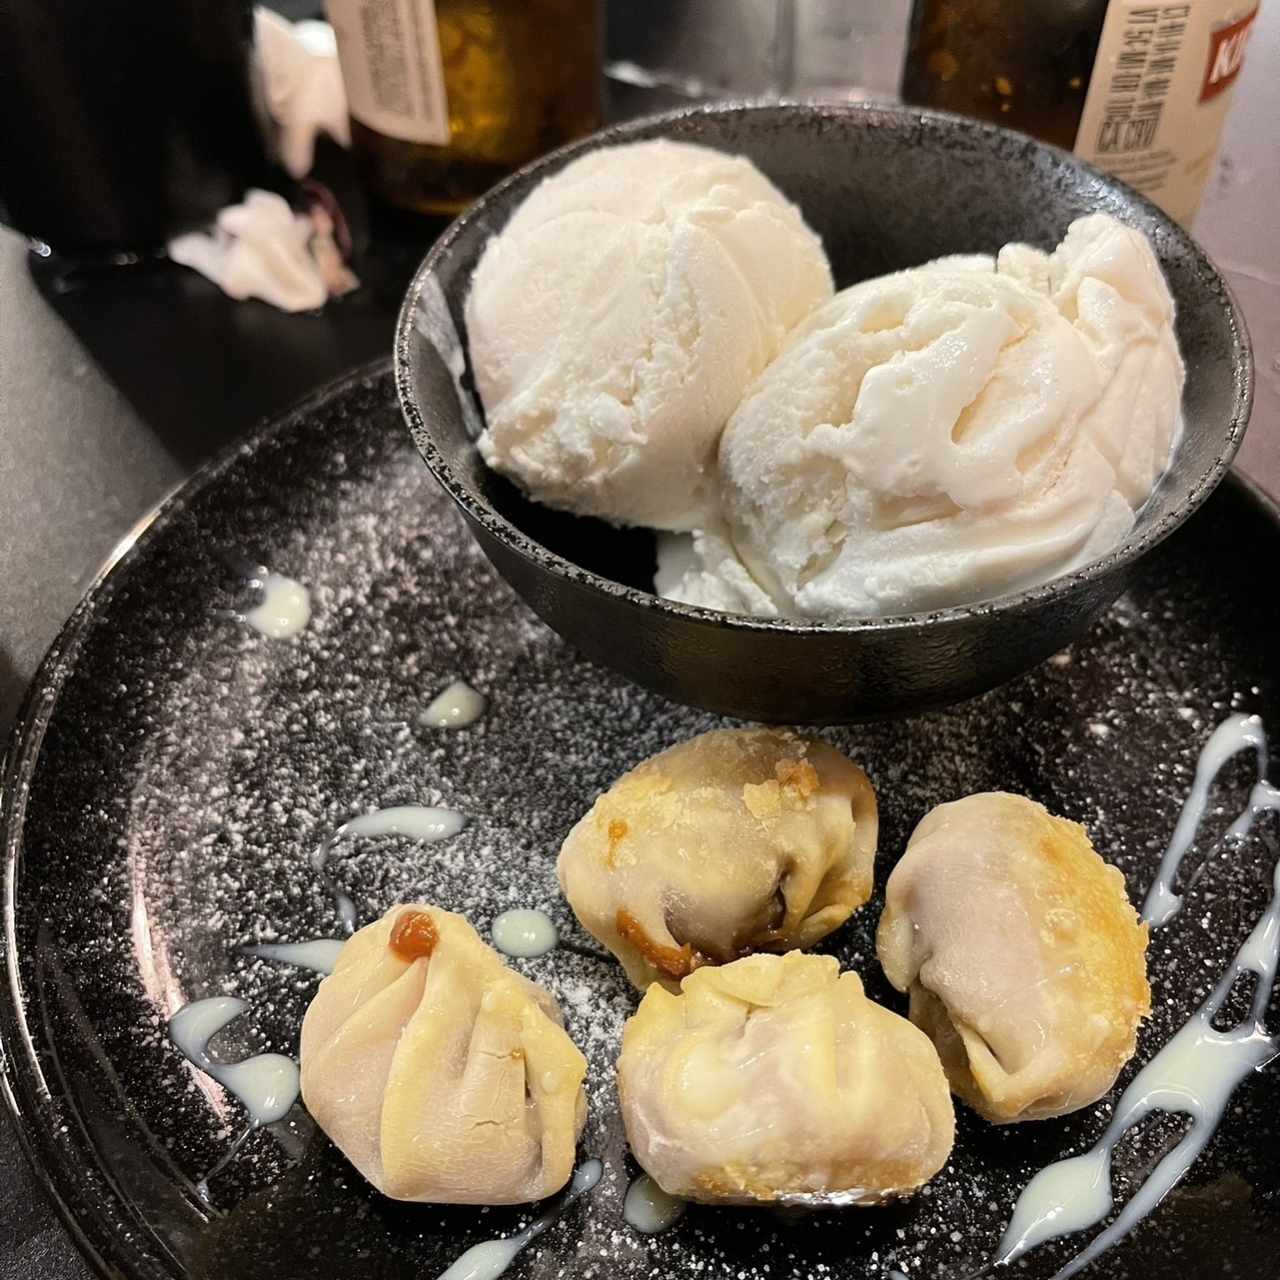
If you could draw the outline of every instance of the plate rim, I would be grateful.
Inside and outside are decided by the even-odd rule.
[[[62,690],[77,669],[82,648],[100,607],[137,558],[188,506],[238,460],[251,457],[311,412],[361,383],[387,377],[392,395],[396,392],[392,357],[388,355],[365,363],[315,389],[283,411],[259,421],[161,498],[113,549],[88,584],[81,599],[48,648],[28,686],[0,759],[0,857],[3,861],[3,943],[0,990],[0,1097],[10,1116],[19,1147],[74,1243],[93,1271],[105,1280],[173,1280],[182,1275],[145,1218],[137,1215],[96,1160],[85,1161],[74,1174],[58,1146],[59,1101],[46,1082],[26,1016],[27,1000],[18,973],[17,905],[29,790]],[[1280,502],[1252,479],[1231,466],[1221,484],[1280,531]],[[104,1205],[110,1203],[119,1218],[133,1220],[143,1240],[123,1238]],[[93,1145],[83,1141],[83,1149],[92,1155]]]
[[[17,904],[29,786],[42,754],[44,740],[64,687],[77,668],[81,649],[99,609],[137,558],[192,502],[239,460],[250,457],[315,410],[363,382],[388,377],[393,398],[392,357],[389,353],[361,364],[305,394],[278,413],[261,418],[166,492],[113,547],[89,581],[80,600],[51,642],[29,682],[0,757],[0,915],[3,921],[3,944],[0,953],[0,1099],[26,1161],[83,1258],[102,1280],[170,1280],[183,1274],[165,1263],[166,1250],[145,1219],[134,1214],[96,1162],[86,1162],[82,1175],[72,1176],[58,1154],[52,1124],[57,1124],[55,1095],[45,1080],[26,1015],[26,1002],[18,971]],[[104,1195],[157,1244],[154,1253],[124,1242],[100,1204]]]

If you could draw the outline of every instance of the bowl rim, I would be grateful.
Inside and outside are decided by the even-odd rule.
[[[907,632],[1002,614],[1030,612],[1127,568],[1160,543],[1198,510],[1229,471],[1247,430],[1254,396],[1254,365],[1251,340],[1241,309],[1225,278],[1193,235],[1139,191],[1061,148],[995,124],[954,113],[890,102],[823,102],[748,98],[719,100],[653,113],[616,123],[548,152],[504,178],[458,216],[433,244],[413,276],[398,314],[394,346],[394,378],[401,409],[420,455],[440,485],[470,520],[527,562],[561,580],[674,619],[741,632],[837,635],[864,632]],[[532,538],[464,483],[436,442],[413,387],[422,340],[414,323],[421,291],[462,235],[503,203],[510,189],[599,147],[663,136],[659,131],[695,117],[761,115],[782,111],[824,119],[863,119],[870,125],[887,120],[912,122],[951,133],[1010,138],[1094,176],[1145,208],[1219,290],[1233,342],[1232,401],[1224,438],[1212,464],[1192,484],[1178,507],[1085,565],[1040,583],[973,603],[889,615],[822,620],[730,613],[671,600],[594,573]]]

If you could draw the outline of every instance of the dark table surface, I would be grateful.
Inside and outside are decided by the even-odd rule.
[[[329,379],[388,351],[400,294],[439,225],[391,221],[374,225],[374,248],[361,263],[365,288],[318,315],[288,316],[256,302],[233,304],[199,276],[165,264],[74,281],[67,287],[50,277],[33,278],[23,240],[0,230],[0,658],[0,733],[5,732],[45,649],[114,545],[167,493],[215,451]],[[1280,151],[1275,124],[1280,118],[1280,2],[1263,7],[1213,181],[1195,229],[1238,293],[1252,334],[1258,370],[1256,406],[1239,467],[1280,497]],[[0,1119],[0,1280],[80,1280],[89,1274],[25,1160],[7,1119]]]

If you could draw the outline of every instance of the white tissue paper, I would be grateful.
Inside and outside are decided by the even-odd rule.
[[[255,8],[255,44],[267,111],[279,129],[277,147],[281,162],[292,177],[301,178],[312,169],[316,136],[323,131],[344,147],[350,146],[350,130],[345,90],[338,61],[336,41],[332,27],[324,21],[291,22],[264,8]]]
[[[283,197],[272,192],[250,189],[243,203],[220,210],[212,233],[194,232],[171,239],[168,248],[171,259],[200,272],[236,300],[255,297],[291,313],[321,308],[331,294],[323,270],[310,248],[316,228],[312,220],[294,211]]]
[[[347,267],[335,241],[333,220],[321,199],[315,201],[308,214],[297,213],[281,195],[251,188],[241,203],[221,209],[210,232],[191,232],[172,239],[167,248],[172,259],[201,273],[238,301],[252,296],[288,312],[313,310],[359,286],[359,281]],[[347,106],[332,27],[321,21],[292,23],[269,10],[255,9],[256,58],[267,112],[278,127],[276,145],[281,163],[296,180],[312,168],[316,136],[323,131],[345,147],[351,144]]]

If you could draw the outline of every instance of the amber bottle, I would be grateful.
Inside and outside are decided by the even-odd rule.
[[[455,214],[509,172],[553,147],[598,127],[601,116],[601,0],[328,0],[328,13],[336,33],[352,122],[353,143],[373,192],[394,206],[432,213]]]
[[[991,120],[1024,131],[1076,153],[1137,187],[1178,219],[1188,222],[1196,209],[1211,166],[1259,0],[915,0],[902,84],[904,100]]]

